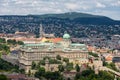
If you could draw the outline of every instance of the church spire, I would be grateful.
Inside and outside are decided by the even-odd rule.
[[[39,32],[39,36],[42,37],[43,37],[43,33],[44,35],[42,24],[40,24]]]

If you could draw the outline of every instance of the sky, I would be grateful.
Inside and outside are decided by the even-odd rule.
[[[39,15],[41,14],[58,13],[75,12],[89,13],[91,14],[107,16],[111,18],[116,20],[120,20],[120,0],[0,0],[0,15],[22,15],[35,14]]]

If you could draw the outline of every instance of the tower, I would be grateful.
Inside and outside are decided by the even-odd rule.
[[[69,34],[66,32],[65,32],[63,36],[63,46],[65,47],[69,47],[69,46],[71,43],[70,37],[71,38]]]
[[[42,37],[43,37],[44,33],[43,28],[41,23],[40,25],[39,32],[39,36]]]

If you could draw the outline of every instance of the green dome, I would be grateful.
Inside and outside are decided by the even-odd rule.
[[[70,35],[66,33],[66,34],[63,35],[63,38],[66,39],[70,39]]]

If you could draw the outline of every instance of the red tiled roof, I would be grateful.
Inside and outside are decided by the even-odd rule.
[[[62,38],[55,38],[50,40],[52,40],[52,42],[56,43],[62,41]]]

